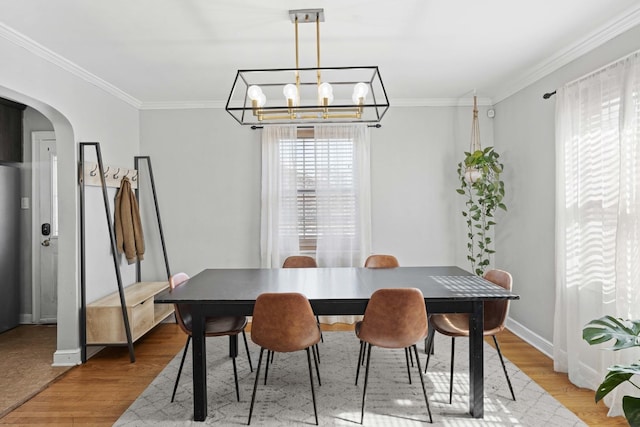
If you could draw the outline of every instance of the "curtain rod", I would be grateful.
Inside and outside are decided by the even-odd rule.
[[[569,85],[581,80],[599,73],[612,66],[620,62],[625,61],[630,58],[636,55],[640,55],[640,49],[613,61],[605,65],[598,68],[597,69],[586,74],[565,84],[565,85]],[[545,93],[543,96],[544,99],[547,99],[556,94],[555,89],[553,92]]]
[[[381,128],[382,126],[380,123],[372,125],[367,125],[367,127],[374,128]],[[251,128],[252,130],[263,129],[264,126],[260,126],[252,125]],[[297,126],[297,128],[302,129],[311,129],[314,127],[312,126]]]

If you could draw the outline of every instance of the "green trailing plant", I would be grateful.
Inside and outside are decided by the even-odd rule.
[[[607,316],[589,322],[583,329],[583,338],[591,345],[601,344],[615,339],[615,345],[606,349],[615,351],[635,347],[640,347],[640,320],[625,320]],[[615,364],[609,367],[606,376],[596,391],[595,402],[599,401],[621,384],[627,382],[640,389],[638,385],[631,381],[632,377],[640,374],[640,361],[627,365],[621,365]],[[621,401],[625,417],[631,427],[640,427],[640,397],[624,396]]]
[[[465,159],[458,164],[457,172],[459,176],[460,186],[456,191],[460,194],[466,196],[465,209],[462,214],[466,220],[468,231],[467,235],[469,240],[467,244],[468,254],[467,258],[470,262],[474,273],[481,276],[490,264],[490,256],[496,252],[492,249],[491,229],[496,225],[494,214],[497,209],[507,210],[503,200],[505,193],[504,184],[500,177],[503,170],[503,165],[499,160],[499,154],[490,147],[472,152],[465,152]]]

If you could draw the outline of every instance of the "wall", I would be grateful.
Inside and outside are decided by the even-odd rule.
[[[506,201],[509,211],[497,230],[498,263],[513,273],[515,291],[521,295],[521,301],[511,305],[510,317],[527,328],[534,334],[528,337],[530,341],[538,340],[538,345],[548,352],[553,338],[553,316],[555,300],[555,141],[555,96],[545,101],[542,95],[597,69],[640,48],[640,25],[617,37],[497,104],[494,130],[497,149],[504,154],[506,166],[504,177],[507,192]]]
[[[207,267],[259,267],[260,181],[260,133],[240,126],[223,109],[141,111],[141,155],[148,155],[151,159],[170,266],[173,273],[181,271],[193,275]],[[152,210],[143,208],[152,205],[141,197],[142,217],[149,256],[142,267],[143,278],[165,267],[156,264],[161,261],[156,219]],[[143,194],[150,195],[149,191],[142,190]]]
[[[222,109],[206,110],[147,110],[141,112],[141,154],[151,156],[170,263],[172,272],[184,271],[192,275],[208,267],[260,267],[260,183],[261,165],[260,132],[239,125]],[[462,198],[454,191],[457,184],[456,165],[469,145],[471,118],[471,107],[391,108],[380,129],[371,129],[372,217],[373,252],[394,253],[403,265],[433,265],[442,264],[466,266],[464,222],[458,211],[462,209]],[[145,215],[143,219],[149,231],[145,230],[150,251],[159,251],[154,215]],[[493,139],[491,122],[482,120],[481,129],[488,144]],[[142,269],[156,272],[164,267],[151,264],[162,257],[154,254]]]
[[[109,161],[119,163],[130,163],[132,156],[138,152],[139,115],[135,107],[101,89],[94,84],[43,58],[52,56],[34,54],[25,41],[17,39],[15,35],[4,32],[0,38],[0,55],[3,59],[3,65],[0,69],[0,96],[26,104],[41,112],[53,125],[58,144],[59,172],[58,176],[59,190],[60,224],[58,285],[58,334],[57,349],[54,359],[55,363],[76,363],[79,359],[79,302],[78,203],[76,171],[78,141],[100,141],[103,145],[103,157]],[[115,289],[113,277],[106,274],[102,276],[93,276],[91,286],[103,289]],[[98,271],[110,261],[108,257],[92,253],[88,260],[89,271]],[[100,240],[104,234],[100,233],[95,238]]]
[[[464,152],[469,150],[472,115],[472,108],[468,106],[448,107],[391,108],[380,129],[372,131],[371,165],[372,183],[372,252],[396,254],[402,265],[456,265],[470,270],[466,257],[466,227],[461,212],[464,207],[464,198],[455,192],[458,186],[457,165],[464,157]],[[486,117],[486,107],[480,107],[479,119],[483,146],[492,146],[493,136],[492,121]]]

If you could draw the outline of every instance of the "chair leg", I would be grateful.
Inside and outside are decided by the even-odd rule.
[[[432,341],[430,346],[428,346],[428,336],[435,332],[432,326],[431,325],[431,315],[428,315],[428,333],[427,337],[424,342],[425,347],[424,348],[424,352],[430,354],[434,354],[434,342]],[[425,372],[426,374],[426,370],[425,368]]]
[[[429,423],[433,423],[432,415],[430,409],[430,407],[425,386],[424,379],[420,365],[417,347],[414,343],[413,348],[415,354],[417,367],[419,373],[423,391],[428,412],[429,418]]]
[[[372,347],[369,343],[368,347],[366,364],[365,375],[365,380],[363,390],[362,404],[361,415],[361,419],[360,424],[363,424],[365,405],[366,396],[366,392],[368,381],[369,367],[370,363],[371,349]]]
[[[492,337],[501,362],[506,379],[512,396],[513,400],[516,401],[515,395],[509,378],[503,358],[500,349],[497,339],[495,335],[492,336]]]
[[[181,374],[186,356],[191,338],[191,337],[192,336],[188,335],[185,347],[181,361],[178,372],[177,377],[175,382],[171,399],[171,402],[174,402],[175,395],[177,390],[177,388]]]
[[[316,315],[317,325],[318,323],[318,328],[320,331],[321,338],[321,342],[324,342],[322,331],[320,325],[319,317],[320,316]]]
[[[315,393],[313,383],[313,379],[311,362],[311,358],[309,348],[306,348],[308,363],[310,381],[312,396],[314,411],[315,420],[315,424],[318,425],[318,421],[317,410]],[[315,356],[314,354],[314,358],[315,360]],[[317,365],[316,363],[316,367],[317,369]]]
[[[239,386],[238,379],[236,362],[236,358],[234,356],[232,359],[234,375],[234,378],[236,390],[237,399],[238,403],[240,401]]]
[[[320,357],[319,348],[318,344],[315,344],[314,347],[315,354],[317,355],[317,362],[319,365],[320,361]]]
[[[451,346],[451,356],[450,377],[450,385],[449,402],[451,405],[452,401],[453,378],[454,372],[454,368],[455,346],[455,337],[452,337]]]
[[[410,353],[409,348],[404,348],[405,352],[407,371],[409,380],[409,384],[412,384],[410,369],[409,359],[409,355]],[[412,365],[413,363],[413,359],[411,357],[412,361]]]
[[[432,348],[433,348],[433,343],[435,335],[435,330],[431,328],[430,327],[426,341],[425,348],[425,349]],[[431,355],[432,354],[434,353],[430,351],[425,351],[427,352],[427,356],[424,372],[426,375]]]
[[[258,365],[256,369],[256,377],[254,382],[254,386],[252,394],[252,398],[250,407],[250,411],[247,425],[250,425],[256,394],[257,386],[259,379],[259,374],[264,351],[264,348],[261,348],[261,352],[260,350]]]
[[[265,367],[264,386],[265,384],[266,386],[269,367],[270,356],[271,356],[272,356],[273,352],[269,350],[267,350],[266,364]],[[271,361],[272,361],[272,357],[271,357]]]
[[[318,385],[321,386],[321,380],[319,370],[319,354],[316,358],[316,352],[318,351],[317,346],[317,344],[312,347],[313,357],[317,375],[318,381]]]
[[[238,335],[229,335],[229,355],[232,359],[234,375],[234,379],[236,390],[237,400],[240,401],[239,388],[237,372],[236,359],[238,352]]]
[[[355,385],[357,385],[358,381],[361,362],[363,360],[364,354],[364,341],[360,341],[360,347],[358,359],[357,364],[357,369],[356,374]]]
[[[245,331],[243,329],[242,333],[245,346],[245,348],[249,364],[250,368],[250,372],[253,372],[252,361],[249,349]]]

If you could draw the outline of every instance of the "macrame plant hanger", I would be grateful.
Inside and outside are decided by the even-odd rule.
[[[470,151],[468,152],[472,155],[477,151],[481,151],[482,149],[480,139],[480,129],[479,125],[477,101],[477,97],[474,92],[473,101],[473,114],[471,130]],[[467,166],[465,172],[465,178],[467,182],[472,183],[476,181],[482,177],[482,172],[475,167],[471,166]]]

